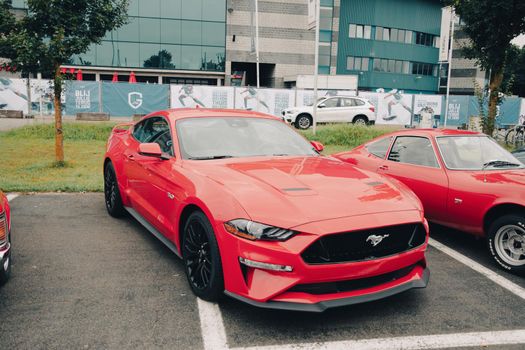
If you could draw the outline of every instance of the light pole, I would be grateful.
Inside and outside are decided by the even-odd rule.
[[[455,12],[453,8],[452,9],[451,19],[452,25],[451,30],[449,50],[448,57],[448,68],[447,79],[446,98],[445,115],[444,126],[446,129],[449,110],[449,106],[450,84],[451,75],[452,61],[452,54],[454,43],[455,18]],[[450,29],[450,24],[449,27]]]
[[[315,11],[315,17],[316,17],[315,21],[316,25],[315,30],[315,40],[314,47],[315,45],[314,66],[314,93],[313,114],[313,134],[316,135],[317,121],[317,111],[318,89],[318,76],[319,54],[319,44],[320,12],[320,0],[316,0]]]
[[[255,18],[256,40],[255,44],[256,54],[256,73],[257,89],[261,88],[260,87],[260,78],[259,57],[259,33],[258,6],[258,0],[255,0]]]

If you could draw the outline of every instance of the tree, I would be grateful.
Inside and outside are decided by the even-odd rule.
[[[174,69],[176,65],[172,63],[172,54],[166,50],[164,49],[165,50],[160,50],[158,53],[153,55],[149,58],[144,61],[144,67],[149,68],[155,68]]]
[[[91,44],[98,44],[107,32],[126,24],[127,16],[128,0],[27,0],[27,15],[17,19],[12,12],[11,0],[0,0],[0,43],[1,55],[11,60],[12,64],[17,66],[20,71],[27,74],[41,72],[44,77],[50,77],[54,82],[55,132],[55,144],[56,162],[61,166],[64,162],[61,97],[63,78],[59,68],[75,55],[85,53]]]
[[[489,109],[485,132],[491,135],[494,129],[494,123],[498,105],[501,101],[500,94],[504,77],[505,66],[509,63],[512,47],[511,40],[521,34],[525,33],[525,1],[521,0],[443,0],[445,4],[454,6],[456,13],[465,24],[463,30],[471,39],[469,44],[463,48],[463,53],[466,58],[475,59],[480,67],[490,73],[490,84]]]

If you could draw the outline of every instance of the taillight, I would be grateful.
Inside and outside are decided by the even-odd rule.
[[[0,246],[4,244],[7,238],[7,222],[5,212],[4,213],[0,213]]]
[[[371,112],[375,112],[375,107],[374,106],[370,106],[369,109]]]

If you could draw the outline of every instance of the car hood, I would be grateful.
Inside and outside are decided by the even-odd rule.
[[[194,170],[223,186],[237,200],[250,216],[251,220],[285,228],[289,228],[306,223],[350,216],[384,212],[412,210],[420,210],[420,203],[404,186],[398,187],[382,176],[361,170],[341,161],[327,157],[285,157],[281,158],[257,158],[194,162]]]
[[[512,170],[511,169],[507,170],[488,170],[484,172],[477,172],[474,176],[478,181],[503,185],[510,186],[516,190],[522,187],[514,187],[517,185],[525,185],[525,169],[516,169]]]

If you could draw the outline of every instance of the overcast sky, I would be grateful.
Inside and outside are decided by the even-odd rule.
[[[511,42],[518,46],[522,47],[525,46],[525,35],[521,35],[517,37]]]

